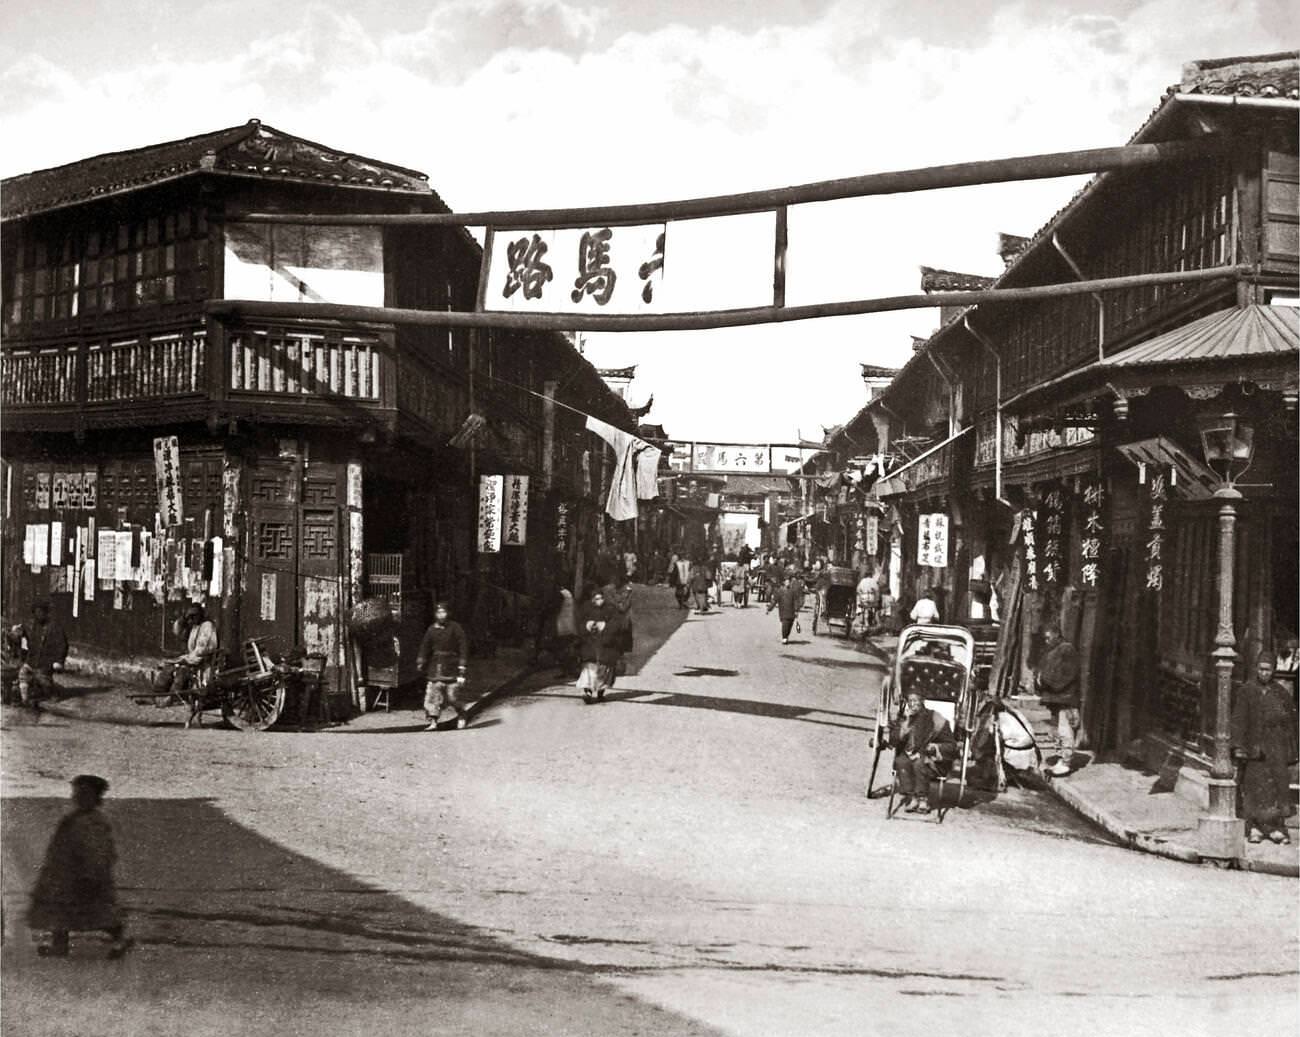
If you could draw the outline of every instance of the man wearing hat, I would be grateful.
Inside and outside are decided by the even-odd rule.
[[[37,947],[41,957],[66,957],[69,950],[70,931],[105,931],[112,940],[108,955],[112,959],[120,958],[132,944],[126,937],[113,883],[113,870],[116,860],[112,829],[99,807],[109,783],[97,775],[79,775],[71,781],[73,809],[62,818],[49,844],[31,899],[27,923],[32,929],[50,931],[50,942]]]
[[[1059,628],[1051,624],[1044,631],[1045,650],[1038,663],[1035,680],[1041,702],[1050,712],[1058,758],[1049,773],[1057,778],[1071,774],[1071,766],[1081,724],[1080,711],[1080,664],[1075,646],[1063,637]]]
[[[468,640],[462,626],[450,618],[450,606],[445,600],[436,604],[433,624],[427,629],[417,652],[416,667],[426,676],[426,692],[424,708],[429,721],[426,731],[437,731],[444,706],[450,705],[456,714],[456,727],[462,729],[469,725],[467,708],[459,701],[458,692],[464,688],[466,682],[468,651]]]
[[[68,641],[62,629],[51,617],[49,601],[41,600],[33,604],[33,618],[20,635],[20,645],[25,638],[25,655],[17,677],[17,684],[22,704],[35,707],[40,699],[58,693],[53,674],[63,669],[68,655]]]
[[[196,601],[188,607],[184,616],[177,620],[173,627],[174,633],[187,638],[187,650],[183,655],[172,661],[173,675],[171,690],[175,693],[187,690],[193,681],[194,674],[210,664],[215,658],[218,648],[218,637],[215,625],[206,615],[204,606]]]
[[[1276,656],[1263,650],[1258,656],[1253,678],[1244,682],[1236,689],[1231,721],[1231,754],[1241,767],[1242,812],[1246,821],[1249,843],[1260,843],[1265,836],[1279,845],[1290,842],[1284,821],[1291,810],[1289,769],[1297,760],[1297,718],[1291,694],[1275,678]]]

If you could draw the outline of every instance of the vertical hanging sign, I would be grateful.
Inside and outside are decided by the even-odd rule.
[[[183,513],[178,440],[176,436],[155,438],[153,442],[158,503],[163,526],[169,528],[181,525]]]
[[[1158,594],[1163,588],[1163,554],[1166,526],[1165,512],[1168,494],[1168,476],[1164,467],[1152,467],[1150,471],[1150,480],[1146,497],[1146,530],[1145,551],[1146,573],[1145,589]]]
[[[866,516],[865,545],[865,552],[873,558],[878,554],[879,524],[879,517],[873,513]]]
[[[515,546],[526,545],[529,477],[524,475],[510,475],[505,477],[505,508],[504,544]]]
[[[1024,563],[1024,574],[1027,590],[1036,591],[1040,589],[1040,580],[1038,563],[1039,559],[1036,525],[1036,518],[1034,510],[1028,508],[1021,512],[1020,523],[1020,534]]]
[[[477,547],[479,553],[496,553],[500,551],[502,542],[502,511],[504,484],[504,477],[500,475],[481,475],[480,480],[480,490]]]
[[[1104,495],[1103,484],[1099,478],[1085,484],[1083,488],[1080,538],[1080,582],[1082,587],[1096,589],[1099,585],[1102,546],[1105,528],[1102,510]]]
[[[556,519],[556,549],[561,552],[567,551],[569,534],[568,523],[568,513],[569,507],[566,502],[559,502],[557,506]]]
[[[948,516],[944,513],[927,513],[919,516],[918,525],[918,565],[927,567],[944,568],[948,563]]]
[[[1044,495],[1038,518],[1039,534],[1041,538],[1041,554],[1039,564],[1039,578],[1044,587],[1061,583],[1064,574],[1062,565],[1065,521],[1065,509],[1064,492],[1058,485],[1054,485]]]

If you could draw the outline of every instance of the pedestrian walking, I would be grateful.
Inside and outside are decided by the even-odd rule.
[[[1241,767],[1242,812],[1247,824],[1249,843],[1260,843],[1265,836],[1277,844],[1290,843],[1284,822],[1291,808],[1289,768],[1297,762],[1297,716],[1290,692],[1274,678],[1276,659],[1272,653],[1263,650],[1257,658],[1254,677],[1237,687],[1231,721],[1231,753]]]
[[[62,818],[50,842],[31,897],[28,920],[31,930],[49,932],[50,940],[37,946],[41,957],[67,957],[70,932],[104,931],[111,939],[108,958],[119,959],[130,948],[112,877],[116,859],[112,827],[99,808],[110,783],[96,775],[79,775],[71,781],[73,809]]]
[[[788,644],[791,630],[797,622],[798,614],[803,602],[802,585],[791,576],[787,575],[781,586],[772,597],[768,604],[767,613],[777,609],[781,627],[782,644]]]
[[[616,606],[606,601],[604,591],[597,588],[592,590],[588,599],[579,612],[580,655],[582,666],[577,683],[585,705],[603,699],[607,688],[613,685],[621,652],[623,618]]]
[[[426,731],[437,731],[444,708],[450,706],[456,714],[456,727],[461,730],[468,726],[468,712],[459,697],[467,680],[468,640],[462,626],[450,618],[450,608],[448,602],[440,601],[435,608],[434,621],[427,630],[419,646],[416,661],[417,669],[425,675],[426,683],[424,710],[429,721]]]
[[[740,608],[747,607],[749,590],[749,573],[746,565],[742,563],[737,565],[732,575],[731,586],[733,607]]]
[[[869,568],[863,567],[862,576],[856,588],[857,608],[862,617],[862,634],[875,627],[879,621],[881,598],[879,584]]]
[[[709,612],[709,593],[710,577],[706,565],[702,562],[697,562],[692,565],[690,580],[691,593],[697,614],[703,614]]]
[[[623,657],[632,651],[634,634],[632,612],[633,590],[629,576],[626,573],[617,578],[608,586],[602,589],[606,602],[616,610],[621,620],[618,636],[620,655],[616,669],[616,674],[622,674]]]
[[[64,669],[69,649],[68,641],[60,625],[52,618],[49,601],[39,600],[33,604],[32,618],[17,636],[21,659],[16,679],[20,700],[23,705],[38,708],[40,699],[57,697],[58,690],[54,674]]]
[[[1064,638],[1058,627],[1050,626],[1044,630],[1046,649],[1038,664],[1034,682],[1042,704],[1049,709],[1059,759],[1048,773],[1058,777],[1069,774],[1080,727],[1079,668],[1078,653],[1073,644]]]

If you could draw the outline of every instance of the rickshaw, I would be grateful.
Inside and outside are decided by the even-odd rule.
[[[941,822],[945,811],[943,798],[947,783],[957,778],[959,804],[965,791],[972,737],[976,721],[978,692],[975,686],[975,640],[970,631],[957,625],[916,624],[905,627],[899,635],[898,648],[881,688],[874,729],[869,742],[874,752],[866,793],[870,799],[876,791],[874,784],[881,754],[886,749],[887,733],[908,693],[920,691],[926,707],[942,715],[950,725],[959,748],[959,770],[957,774],[943,773],[938,776],[939,790],[935,818]],[[890,781],[887,818],[894,817],[895,783]]]
[[[827,571],[826,578],[827,582],[824,598],[815,608],[813,620],[813,633],[838,631],[841,636],[849,637],[856,607],[856,586],[859,580],[854,569],[846,567],[832,566]]]

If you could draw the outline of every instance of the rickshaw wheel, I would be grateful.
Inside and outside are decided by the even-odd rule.
[[[240,731],[265,731],[275,724],[283,711],[286,696],[285,683],[280,679],[268,681],[247,680],[241,682],[229,692],[223,702],[222,712],[224,721]]]

